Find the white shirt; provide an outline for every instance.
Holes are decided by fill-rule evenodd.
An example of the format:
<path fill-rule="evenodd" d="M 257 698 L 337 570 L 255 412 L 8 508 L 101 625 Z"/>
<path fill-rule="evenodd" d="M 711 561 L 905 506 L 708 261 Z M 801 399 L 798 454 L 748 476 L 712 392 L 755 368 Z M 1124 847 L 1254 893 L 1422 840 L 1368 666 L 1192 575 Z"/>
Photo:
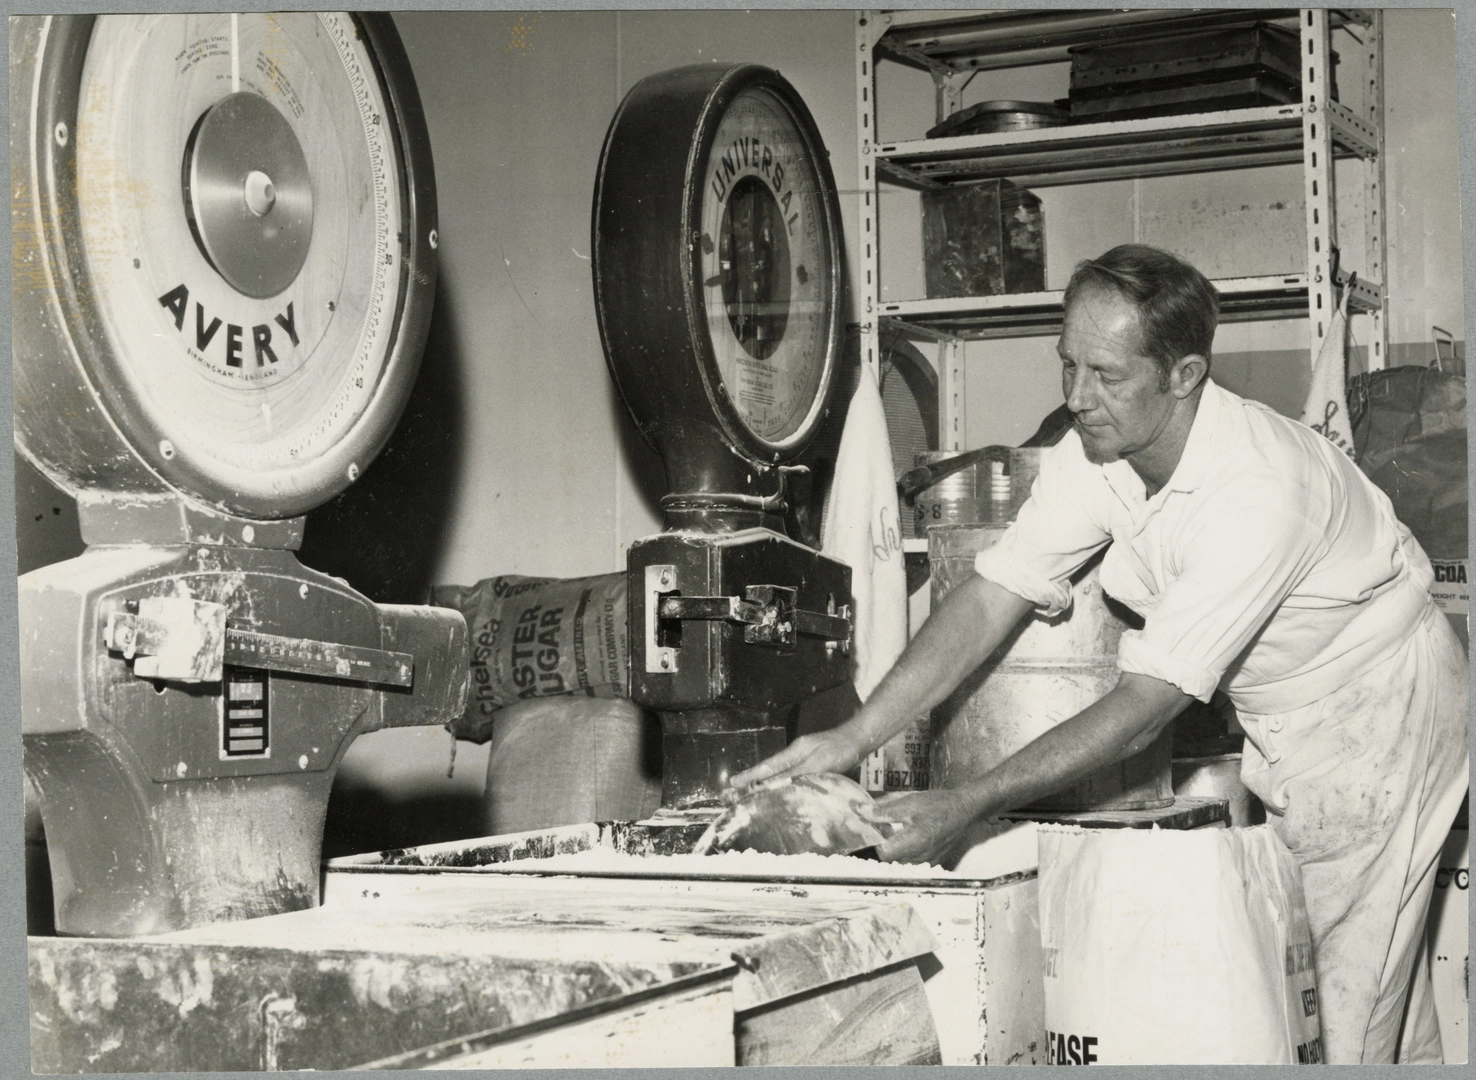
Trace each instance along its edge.
<path fill-rule="evenodd" d="M 1148 499 L 1144 482 L 1125 460 L 1097 466 L 1087 460 L 1075 430 L 1042 454 L 1040 474 L 1016 521 L 996 545 L 977 555 L 978 573 L 1055 615 L 1071 603 L 1070 576 L 1096 551 L 1110 543 L 1099 574 L 1103 590 L 1144 617 L 1144 629 L 1122 634 L 1118 667 L 1166 681 L 1204 702 L 1221 686 L 1242 713 L 1280 713 L 1312 703 L 1393 653 L 1413 631 L 1428 604 L 1433 573 L 1423 551 L 1395 517 L 1389 500 L 1349 459 L 1313 430 L 1207 381 L 1180 461 L 1165 488 Z"/>

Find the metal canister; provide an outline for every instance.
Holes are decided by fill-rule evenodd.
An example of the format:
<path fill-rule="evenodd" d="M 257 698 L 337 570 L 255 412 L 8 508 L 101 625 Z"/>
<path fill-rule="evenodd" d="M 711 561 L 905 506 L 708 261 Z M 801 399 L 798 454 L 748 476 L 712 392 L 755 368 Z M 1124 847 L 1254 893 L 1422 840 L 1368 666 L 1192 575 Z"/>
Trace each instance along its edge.
<path fill-rule="evenodd" d="M 1038 452 L 1011 449 L 1007 452 L 1011 467 L 1007 470 L 1003 456 L 979 460 L 944 476 L 912 498 L 909 518 L 910 526 L 907 536 L 925 537 L 929 528 L 940 525 L 974 524 L 1011 521 L 1018 505 L 1013 480 L 1015 454 L 1036 454 L 1036 466 L 1030 473 L 1031 479 L 1038 470 Z M 963 456 L 954 452 L 924 452 L 916 455 L 916 466 L 934 465 Z M 992 448 L 1005 455 L 1004 448 Z M 970 456 L 986 451 L 973 451 Z"/>
<path fill-rule="evenodd" d="M 934 484 L 918 493 L 913 500 L 910 521 L 912 537 L 926 537 L 928 528 L 936 525 L 974 523 L 987 520 L 987 489 L 981 496 L 979 470 L 978 466 L 968 466 L 944 477 Z M 956 456 L 958 452 L 924 452 L 916 455 L 915 464 L 919 466 L 935 464 Z"/>
<path fill-rule="evenodd" d="M 1060 126 L 1068 122 L 1070 114 L 1052 102 L 1039 102 L 1008 100 L 995 100 L 978 103 L 953 114 L 926 132 L 926 137 L 931 138 L 1019 131 Z"/>
<path fill-rule="evenodd" d="M 1073 581 L 1073 604 L 1069 611 L 1051 619 L 1033 614 L 932 713 L 932 786 L 957 787 L 986 772 L 1048 730 L 1105 696 L 1118 682 L 1117 647 L 1129 613 L 1109 603 L 1100 586 L 1097 563 L 1093 562 Z M 1030 809 L 1059 812 L 1161 808 L 1173 804 L 1171 764 L 1172 730 L 1168 728 L 1147 748 L 1035 803 Z M 974 574 L 974 555 L 995 543 L 1007 527 L 1006 523 L 932 529 L 929 533 L 934 610 L 948 592 Z"/>

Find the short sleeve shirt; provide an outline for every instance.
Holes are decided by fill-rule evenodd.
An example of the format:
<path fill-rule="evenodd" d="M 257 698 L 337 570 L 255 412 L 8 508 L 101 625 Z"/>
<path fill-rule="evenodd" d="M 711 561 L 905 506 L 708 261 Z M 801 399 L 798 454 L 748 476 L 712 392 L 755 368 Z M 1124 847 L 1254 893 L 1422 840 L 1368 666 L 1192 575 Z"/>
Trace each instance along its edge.
<path fill-rule="evenodd" d="M 1311 429 L 1210 383 L 1205 385 L 1181 460 L 1165 488 L 1148 498 L 1144 482 L 1125 460 L 1099 465 L 1089 462 L 1074 431 L 1042 454 L 1041 471 L 1013 526 L 975 561 L 978 573 L 1035 604 L 1045 614 L 1057 614 L 1071 603 L 1070 577 L 1097 551 L 1106 546 L 1100 577 L 1103 590 L 1143 616 L 1143 629 L 1124 632 L 1119 649 L 1119 668 L 1161 679 L 1204 701 L 1221 686 L 1244 713 L 1277 713 L 1312 703 L 1400 647 L 1426 608 L 1433 572 L 1418 545 L 1395 517 L 1388 500 L 1345 455 Z"/>

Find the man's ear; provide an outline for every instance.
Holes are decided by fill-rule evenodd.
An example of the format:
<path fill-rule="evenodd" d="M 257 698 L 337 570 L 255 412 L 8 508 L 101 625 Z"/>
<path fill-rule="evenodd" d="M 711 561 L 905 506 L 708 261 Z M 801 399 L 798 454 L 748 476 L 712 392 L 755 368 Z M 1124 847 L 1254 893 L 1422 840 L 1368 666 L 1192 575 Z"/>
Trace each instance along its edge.
<path fill-rule="evenodd" d="M 1179 359 L 1170 371 L 1168 390 L 1177 398 L 1182 399 L 1186 398 L 1198 388 L 1206 379 L 1209 369 L 1209 360 L 1200 354 L 1190 354 Z"/>

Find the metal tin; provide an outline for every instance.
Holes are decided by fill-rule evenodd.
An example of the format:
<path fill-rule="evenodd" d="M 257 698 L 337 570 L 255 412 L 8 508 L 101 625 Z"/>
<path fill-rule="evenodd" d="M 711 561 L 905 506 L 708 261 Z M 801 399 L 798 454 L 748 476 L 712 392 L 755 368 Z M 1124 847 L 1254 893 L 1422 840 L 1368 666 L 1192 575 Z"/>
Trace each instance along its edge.
<path fill-rule="evenodd" d="M 903 511 L 908 536 L 925 537 L 932 526 L 1010 522 L 1014 520 L 1019 508 L 1028 497 L 1039 468 L 1040 448 L 998 448 L 1002 453 L 1007 449 L 1009 468 L 1003 478 L 991 474 L 995 460 L 982 460 L 942 478 L 910 499 L 910 506 Z M 954 451 L 930 452 L 916 454 L 915 466 L 933 465 L 961 456 Z M 1001 480 L 1007 488 L 1008 494 L 996 482 Z"/>
<path fill-rule="evenodd" d="M 926 132 L 926 137 L 933 138 L 1027 130 L 1064 125 L 1068 120 L 1068 115 L 1053 102 L 1037 102 L 1005 100 L 982 102 L 956 112 Z"/>
<path fill-rule="evenodd" d="M 971 184 L 928 188 L 922 194 L 925 291 L 929 299 L 997 295 L 1044 291 L 1046 280 L 1043 213 L 1040 199 L 1030 191 L 1007 180 L 993 179 Z"/>
<path fill-rule="evenodd" d="M 933 526 L 978 523 L 988 520 L 988 485 L 986 479 L 981 490 L 980 465 L 976 464 L 952 473 L 921 492 L 914 498 L 910 519 L 913 536 L 927 536 L 927 529 Z M 958 455 L 953 451 L 930 451 L 916 454 L 915 465 L 934 464 Z"/>

